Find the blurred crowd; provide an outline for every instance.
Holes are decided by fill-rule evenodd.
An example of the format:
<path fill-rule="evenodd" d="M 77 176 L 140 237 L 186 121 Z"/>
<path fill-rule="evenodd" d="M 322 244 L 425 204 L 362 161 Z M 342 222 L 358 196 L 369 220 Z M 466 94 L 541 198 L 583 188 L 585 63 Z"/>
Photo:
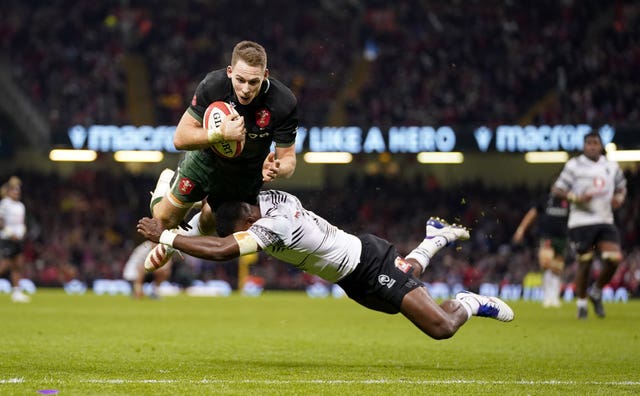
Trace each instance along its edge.
<path fill-rule="evenodd" d="M 444 282 L 450 285 L 460 284 L 475 290 L 483 282 L 499 284 L 521 284 L 527 274 L 538 271 L 536 254 L 537 232 L 534 226 L 524 244 L 514 245 L 511 238 L 522 217 L 539 196 L 549 191 L 549 186 L 530 188 L 523 186 L 504 188 L 488 187 L 479 182 L 468 182 L 443 189 L 433 177 L 416 176 L 409 178 L 379 174 L 370 176 L 354 175 L 343 185 L 329 186 L 321 190 L 294 191 L 308 208 L 351 233 L 374 233 L 395 243 L 401 254 L 408 254 L 424 237 L 425 220 L 430 216 L 439 216 L 471 227 L 472 240 L 447 248 L 432 261 L 423 279 L 429 282 Z M 134 230 L 138 218 L 148 215 L 148 193 L 155 184 L 154 178 L 79 170 L 71 177 L 63 178 L 53 175 L 27 173 L 19 175 L 23 181 L 23 198 L 28 214 L 28 235 L 25 252 L 28 277 L 41 286 L 58 286 L 72 279 L 78 279 L 90 285 L 96 279 L 121 279 L 123 266 L 140 239 Z M 627 202 L 616 214 L 626 257 L 614 281 L 616 287 L 624 286 L 634 294 L 640 293 L 640 246 L 637 242 L 640 230 L 637 220 L 640 216 L 640 173 L 628 171 L 627 175 L 630 189 Z M 236 286 L 238 281 L 238 260 L 216 263 L 185 256 L 177 259 L 172 279 L 177 283 L 187 285 L 194 280 L 222 279 Z M 251 274 L 262 279 L 269 289 L 301 289 L 316 280 L 290 266 L 261 254 L 258 262 L 251 267 Z M 574 269 L 570 259 L 563 279 L 568 283 L 572 281 Z"/>
<path fill-rule="evenodd" d="M 0 12 L 0 50 L 11 62 L 13 76 L 47 117 L 54 131 L 63 131 L 73 124 L 124 124 L 132 121 L 127 106 L 127 64 L 130 54 L 142 58 L 146 64 L 156 125 L 176 124 L 187 105 L 197 83 L 208 71 L 228 65 L 232 46 L 241 39 L 253 39 L 267 47 L 271 74 L 289 85 L 300 100 L 301 124 L 309 126 L 338 122 L 354 125 L 404 125 L 554 123 L 637 123 L 640 119 L 640 4 L 631 0 L 602 1 L 584 0 L 517 2 L 507 0 L 434 2 L 412 0 L 321 2 L 293 8 L 284 0 L 256 1 L 250 7 L 232 0 L 165 2 L 109 1 L 101 2 L 6 0 Z"/>
<path fill-rule="evenodd" d="M 350 107 L 350 123 L 434 125 L 449 124 L 514 124 L 525 122 L 544 124 L 585 122 L 591 124 L 638 122 L 640 118 L 640 77 L 636 71 L 640 68 L 640 4 L 632 1 L 562 1 L 544 0 L 533 2 L 501 1 L 401 2 L 369 9 L 368 36 L 371 45 L 378 49 L 377 59 L 372 63 L 371 78 L 366 82 L 361 96 L 368 99 L 355 98 Z"/>

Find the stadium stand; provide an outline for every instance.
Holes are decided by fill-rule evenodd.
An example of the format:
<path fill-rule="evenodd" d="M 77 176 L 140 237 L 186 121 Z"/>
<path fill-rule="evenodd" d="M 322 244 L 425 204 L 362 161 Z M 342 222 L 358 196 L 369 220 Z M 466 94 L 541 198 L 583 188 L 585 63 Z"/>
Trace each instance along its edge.
<path fill-rule="evenodd" d="M 521 283 L 527 273 L 537 270 L 534 243 L 537 237 L 535 230 L 530 234 L 531 243 L 520 246 L 511 246 L 510 237 L 530 203 L 521 197 L 537 197 L 543 190 L 518 187 L 510 189 L 498 189 L 475 182 L 428 190 L 424 180 L 399 180 L 395 177 L 354 175 L 350 181 L 352 189 L 336 188 L 296 192 L 310 209 L 332 220 L 336 224 L 354 233 L 371 232 L 398 242 L 399 252 L 406 254 L 421 241 L 425 218 L 434 214 L 471 226 L 472 239 L 436 257 L 425 274 L 425 281 L 476 286 L 481 282 L 508 283 Z M 128 256 L 137 241 L 133 224 L 148 212 L 146 197 L 155 180 L 144 176 L 117 176 L 110 173 L 78 171 L 72 177 L 64 178 L 48 175 L 25 173 L 19 175 L 24 183 L 24 201 L 29 210 L 29 236 L 25 252 L 26 260 L 30 263 L 28 277 L 40 285 L 58 286 L 74 278 L 90 283 L 95 279 L 118 279 Z M 640 291 L 640 248 L 637 244 L 640 226 L 636 221 L 640 212 L 640 199 L 637 188 L 640 184 L 640 174 L 628 172 L 627 177 L 631 187 L 628 202 L 618 214 L 626 258 L 615 281 L 637 295 Z M 265 278 L 267 288 L 301 288 L 310 281 L 308 276 L 270 258 L 262 257 L 253 270 L 254 274 Z M 237 263 L 211 263 L 189 258 L 187 262 L 197 270 L 195 276 L 207 279 L 223 279 L 235 284 L 237 275 Z M 42 205 L 41 196 L 48 197 L 47 205 Z M 571 281 L 571 267 L 566 275 L 566 281 Z"/>

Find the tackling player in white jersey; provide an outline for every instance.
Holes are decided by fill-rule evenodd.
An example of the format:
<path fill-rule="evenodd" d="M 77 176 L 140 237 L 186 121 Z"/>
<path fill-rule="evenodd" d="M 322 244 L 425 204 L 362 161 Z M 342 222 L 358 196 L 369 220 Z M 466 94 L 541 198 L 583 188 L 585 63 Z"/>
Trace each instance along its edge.
<path fill-rule="evenodd" d="M 406 257 L 400 257 L 395 247 L 387 241 L 370 234 L 356 236 L 345 232 L 311 211 L 305 209 L 295 196 L 281 191 L 262 191 L 255 206 L 244 202 L 229 202 L 221 204 L 216 213 L 218 237 L 184 236 L 163 229 L 159 219 L 142 218 L 138 224 L 138 231 L 149 240 L 172 246 L 190 255 L 210 260 L 226 260 L 262 250 L 273 257 L 339 285 L 351 299 L 370 309 L 392 314 L 400 312 L 426 334 L 435 339 L 450 338 L 472 315 L 492 318 L 502 321 L 512 321 L 514 314 L 510 307 L 499 298 L 483 296 L 464 291 L 457 294 L 455 299 L 436 304 L 423 284 L 418 278 L 428 265 L 432 256 L 443 247 L 459 239 L 464 240 L 470 238 L 467 228 L 449 224 L 433 217 L 427 221 L 425 240 Z"/>
<path fill-rule="evenodd" d="M 568 160 L 552 188 L 552 193 L 558 197 L 567 199 L 571 204 L 568 220 L 568 232 L 570 242 L 577 255 L 579 265 L 575 280 L 578 312 L 578 319 L 587 318 L 587 295 L 592 302 L 597 316 L 601 317 L 605 316 L 601 295 L 602 288 L 611 280 L 622 257 L 619 232 L 614 223 L 613 211 L 622 205 L 626 196 L 626 179 L 618 164 L 608 160 L 604 155 L 602 140 L 596 131 L 585 135 L 584 141 L 583 154 Z M 592 262 L 596 253 L 600 255 L 603 267 L 594 285 L 587 291 L 589 274 Z"/>

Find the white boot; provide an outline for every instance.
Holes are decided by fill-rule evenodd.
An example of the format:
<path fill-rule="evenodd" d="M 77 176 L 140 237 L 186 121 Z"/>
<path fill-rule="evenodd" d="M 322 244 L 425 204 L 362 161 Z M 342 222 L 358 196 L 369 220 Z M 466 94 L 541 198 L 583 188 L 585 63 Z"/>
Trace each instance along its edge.
<path fill-rule="evenodd" d="M 16 303 L 29 303 L 32 299 L 21 290 L 19 289 L 14 289 L 11 295 L 11 300 Z"/>

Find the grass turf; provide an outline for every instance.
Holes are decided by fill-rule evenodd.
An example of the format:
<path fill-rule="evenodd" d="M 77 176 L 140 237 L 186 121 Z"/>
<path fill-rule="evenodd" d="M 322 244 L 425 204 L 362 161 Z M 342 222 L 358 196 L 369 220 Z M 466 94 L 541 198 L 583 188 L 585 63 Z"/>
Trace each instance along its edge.
<path fill-rule="evenodd" d="M 59 395 L 113 395 L 278 394 L 366 395 L 451 394 L 581 394 L 640 394 L 640 301 L 605 305 L 608 318 L 599 320 L 592 312 L 586 322 L 575 319 L 575 304 L 565 304 L 561 309 L 544 309 L 536 302 L 512 302 L 517 319 L 509 323 L 474 317 L 450 340 L 437 341 L 425 336 L 401 315 L 392 316 L 370 311 L 347 299 L 312 299 L 298 292 L 268 292 L 257 298 L 234 295 L 225 298 L 167 297 L 161 300 L 134 300 L 126 296 L 66 295 L 60 290 L 39 290 L 29 305 L 12 304 L 8 295 L 0 295 L 0 395 L 30 395 L 56 390 Z"/>

